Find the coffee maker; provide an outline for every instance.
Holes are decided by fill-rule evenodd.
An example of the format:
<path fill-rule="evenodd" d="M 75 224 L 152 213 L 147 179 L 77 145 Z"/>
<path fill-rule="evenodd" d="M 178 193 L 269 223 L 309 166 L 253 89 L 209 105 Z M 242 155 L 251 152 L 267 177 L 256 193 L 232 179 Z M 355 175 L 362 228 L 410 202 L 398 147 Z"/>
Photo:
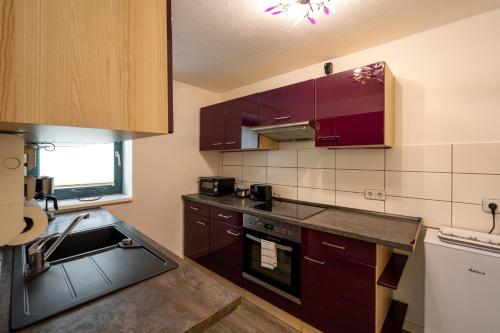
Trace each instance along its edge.
<path fill-rule="evenodd" d="M 35 190 L 35 199 L 40 200 L 45 200 L 45 207 L 44 209 L 47 215 L 49 221 L 55 220 L 55 213 L 58 209 L 58 201 L 54 194 L 54 177 L 40 176 L 42 177 L 35 177 L 35 183 L 36 181 Z M 53 206 L 53 210 L 49 208 L 49 202 L 52 202 Z"/>

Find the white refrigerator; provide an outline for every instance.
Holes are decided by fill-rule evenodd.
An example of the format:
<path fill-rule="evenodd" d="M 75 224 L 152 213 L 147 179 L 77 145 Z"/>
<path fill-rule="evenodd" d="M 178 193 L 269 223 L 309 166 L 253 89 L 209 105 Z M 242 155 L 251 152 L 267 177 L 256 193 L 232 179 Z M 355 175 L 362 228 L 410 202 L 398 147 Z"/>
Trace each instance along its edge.
<path fill-rule="evenodd" d="M 425 252 L 425 308 L 424 333 L 500 333 L 500 254 L 442 242 L 438 237 L 439 230 L 428 229 L 424 242 Z"/>

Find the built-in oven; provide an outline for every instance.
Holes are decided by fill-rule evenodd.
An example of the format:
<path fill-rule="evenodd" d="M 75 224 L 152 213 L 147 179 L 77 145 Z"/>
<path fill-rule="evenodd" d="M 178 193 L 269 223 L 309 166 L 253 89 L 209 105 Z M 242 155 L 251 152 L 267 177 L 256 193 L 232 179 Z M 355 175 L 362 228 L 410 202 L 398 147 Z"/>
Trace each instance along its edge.
<path fill-rule="evenodd" d="M 300 251 L 301 231 L 299 226 L 259 217 L 251 215 L 244 214 L 243 226 L 244 238 L 244 262 L 243 277 L 297 304 L 300 304 Z M 268 268 L 268 265 L 262 265 L 261 258 L 261 244 L 262 240 L 276 243 L 276 263 L 274 268 Z"/>

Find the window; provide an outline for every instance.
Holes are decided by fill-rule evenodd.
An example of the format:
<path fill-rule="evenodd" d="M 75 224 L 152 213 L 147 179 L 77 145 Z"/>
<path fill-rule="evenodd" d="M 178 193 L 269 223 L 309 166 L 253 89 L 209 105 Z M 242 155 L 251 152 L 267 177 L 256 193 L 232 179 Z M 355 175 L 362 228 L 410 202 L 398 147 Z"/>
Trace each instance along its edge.
<path fill-rule="evenodd" d="M 100 144 L 90 144 L 86 145 L 78 144 L 65 144 L 57 145 L 53 151 L 49 148 L 39 150 L 37 156 L 37 166 L 30 174 L 36 176 L 49 176 L 54 177 L 54 195 L 59 199 L 93 199 L 112 194 L 122 194 L 122 176 L 123 172 L 121 160 L 122 154 L 122 142 L 118 143 Z"/>

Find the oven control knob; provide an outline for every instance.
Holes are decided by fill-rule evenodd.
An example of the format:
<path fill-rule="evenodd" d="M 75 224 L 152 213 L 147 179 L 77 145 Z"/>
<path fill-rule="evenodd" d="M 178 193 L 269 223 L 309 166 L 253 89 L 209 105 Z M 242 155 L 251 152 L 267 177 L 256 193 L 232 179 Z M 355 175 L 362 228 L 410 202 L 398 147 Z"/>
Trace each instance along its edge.
<path fill-rule="evenodd" d="M 286 234 L 287 233 L 285 228 L 283 228 L 282 231 L 283 234 Z"/>
<path fill-rule="evenodd" d="M 292 230 L 289 230 L 288 233 L 289 236 L 292 236 Z"/>

